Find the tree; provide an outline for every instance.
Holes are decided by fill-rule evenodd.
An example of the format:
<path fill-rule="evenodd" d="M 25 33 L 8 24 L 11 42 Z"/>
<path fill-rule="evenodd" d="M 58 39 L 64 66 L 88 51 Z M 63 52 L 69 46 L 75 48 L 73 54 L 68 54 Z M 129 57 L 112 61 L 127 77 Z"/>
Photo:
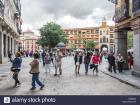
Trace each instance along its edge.
<path fill-rule="evenodd" d="M 83 43 L 84 41 L 84 45 L 85 49 L 91 49 L 95 47 L 95 41 L 93 40 L 84 40 Z"/>
<path fill-rule="evenodd" d="M 76 49 L 76 45 L 75 44 L 71 44 L 71 46 L 70 46 L 72 50 Z"/>
<path fill-rule="evenodd" d="M 66 43 L 67 42 L 66 37 L 60 25 L 56 24 L 52 22 L 48 23 L 44 25 L 39 29 L 41 36 L 41 38 L 36 42 L 43 47 L 48 46 L 50 50 L 52 48 L 53 48 L 60 42 Z"/>
<path fill-rule="evenodd" d="M 129 49 L 133 47 L 133 33 L 132 32 L 128 32 L 127 38 L 128 36 L 127 41 L 127 46 Z"/>

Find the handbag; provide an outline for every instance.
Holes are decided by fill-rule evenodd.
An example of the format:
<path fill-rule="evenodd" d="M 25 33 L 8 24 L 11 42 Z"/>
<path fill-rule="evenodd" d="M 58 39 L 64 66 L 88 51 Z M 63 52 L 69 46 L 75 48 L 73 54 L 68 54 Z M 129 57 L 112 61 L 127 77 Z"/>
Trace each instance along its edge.
<path fill-rule="evenodd" d="M 94 68 L 96 66 L 94 64 L 90 64 L 90 69 Z"/>
<path fill-rule="evenodd" d="M 13 67 L 11 67 L 11 71 L 14 72 L 17 70 Z"/>

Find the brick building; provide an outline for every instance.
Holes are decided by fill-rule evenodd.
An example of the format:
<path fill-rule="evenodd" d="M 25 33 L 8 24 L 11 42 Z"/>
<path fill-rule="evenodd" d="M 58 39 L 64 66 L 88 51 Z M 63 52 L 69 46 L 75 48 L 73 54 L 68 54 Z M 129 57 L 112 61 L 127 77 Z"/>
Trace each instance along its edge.
<path fill-rule="evenodd" d="M 84 44 L 83 44 L 84 42 L 82 41 L 94 40 L 94 41 L 96 44 L 95 48 L 99 50 L 99 51 L 103 50 L 101 49 L 105 47 L 109 50 L 107 51 L 114 51 L 115 45 L 115 40 L 114 42 L 115 35 L 114 37 L 115 33 L 114 34 L 115 27 L 113 26 L 109 26 L 105 20 L 104 19 L 99 27 L 95 27 L 81 28 L 65 29 L 64 30 L 65 33 L 67 37 L 68 42 L 66 46 L 67 49 L 73 49 L 77 48 L 84 49 Z"/>
<path fill-rule="evenodd" d="M 35 33 L 28 29 L 28 30 L 23 32 L 23 33 L 20 37 L 21 46 L 21 50 L 31 52 L 31 51 L 36 52 L 34 51 L 39 50 L 39 47 L 36 43 L 39 37 L 40 36 L 35 35 Z"/>

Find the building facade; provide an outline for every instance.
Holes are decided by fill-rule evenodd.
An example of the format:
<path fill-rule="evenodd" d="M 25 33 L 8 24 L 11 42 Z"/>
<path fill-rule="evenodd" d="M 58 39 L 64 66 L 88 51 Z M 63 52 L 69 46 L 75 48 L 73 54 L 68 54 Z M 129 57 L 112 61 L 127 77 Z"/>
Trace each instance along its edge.
<path fill-rule="evenodd" d="M 134 74 L 140 76 L 140 0 L 116 0 L 115 9 L 115 15 L 116 29 L 117 34 L 116 35 L 116 51 L 117 53 L 121 53 L 127 61 L 127 32 L 129 31 L 133 31 L 134 34 L 133 39 L 133 43 L 134 47 L 133 45 L 134 55 L 134 71 L 133 69 L 132 74 Z"/>
<path fill-rule="evenodd" d="M 28 29 L 27 31 L 23 32 L 24 33 L 20 36 L 21 50 L 23 51 L 34 52 L 39 50 L 39 47 L 36 43 L 39 37 L 40 36 L 35 35 L 33 31 L 32 33 L 32 31 Z"/>
<path fill-rule="evenodd" d="M 0 0 L 0 64 L 2 63 L 6 63 L 8 60 L 8 53 L 10 53 L 15 54 L 15 53 L 18 49 L 17 50 L 18 46 L 18 39 L 21 33 L 21 7 L 20 0 Z"/>
<path fill-rule="evenodd" d="M 66 46 L 67 49 L 78 49 L 76 48 L 84 49 L 84 41 L 92 40 L 94 41 L 96 45 L 95 44 L 95 49 L 98 49 L 100 52 L 105 46 L 108 50 L 109 51 L 114 51 L 115 45 L 114 40 L 115 36 L 114 32 L 115 28 L 114 26 L 108 26 L 106 21 L 102 21 L 101 25 L 98 27 L 81 28 L 65 29 L 64 30 L 64 31 L 67 37 L 68 42 Z"/>

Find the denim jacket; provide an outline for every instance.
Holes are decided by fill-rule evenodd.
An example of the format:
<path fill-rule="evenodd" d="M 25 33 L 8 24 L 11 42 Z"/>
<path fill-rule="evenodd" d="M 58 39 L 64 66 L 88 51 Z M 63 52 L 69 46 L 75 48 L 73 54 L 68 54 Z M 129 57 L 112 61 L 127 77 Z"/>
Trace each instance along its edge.
<path fill-rule="evenodd" d="M 17 58 L 13 58 L 15 59 L 10 61 L 12 62 L 12 67 L 16 69 L 20 69 L 21 67 L 22 59 L 20 57 L 16 57 Z"/>

